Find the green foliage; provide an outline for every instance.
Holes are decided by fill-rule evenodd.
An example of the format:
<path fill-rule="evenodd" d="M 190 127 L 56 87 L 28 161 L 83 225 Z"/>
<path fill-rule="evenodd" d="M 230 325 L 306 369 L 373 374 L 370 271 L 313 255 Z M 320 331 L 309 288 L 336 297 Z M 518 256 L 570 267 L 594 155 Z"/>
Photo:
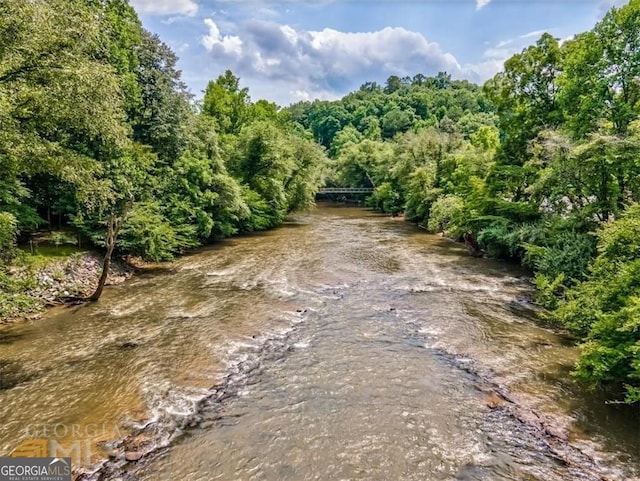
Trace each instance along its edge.
<path fill-rule="evenodd" d="M 390 182 L 384 182 L 376 188 L 370 200 L 371 204 L 383 211 L 395 215 L 403 211 L 403 203 L 401 195 Z"/>
<path fill-rule="evenodd" d="M 159 204 L 155 202 L 148 203 L 137 203 L 131 211 L 121 234 L 121 248 L 135 255 L 142 256 L 150 260 L 157 261 L 168 260 L 172 258 L 174 254 L 185 248 L 197 246 L 196 236 L 191 232 L 178 232 L 175 228 L 163 214 Z"/>
<path fill-rule="evenodd" d="M 598 255 L 591 265 L 588 278 L 566 292 L 566 296 L 553 314 L 566 327 L 586 339 L 576 370 L 576 376 L 595 386 L 615 383 L 627 385 L 628 401 L 637 401 L 637 394 L 640 383 L 638 368 L 640 364 L 640 295 L 640 206 L 636 205 L 627 210 L 623 217 L 605 225 L 599 234 Z"/>
<path fill-rule="evenodd" d="M 321 149 L 312 142 L 286 130 L 280 124 L 267 120 L 260 120 L 245 126 L 234 141 L 233 150 L 229 160 L 229 168 L 231 173 L 243 187 L 242 192 L 242 203 L 238 212 L 239 227 L 240 231 L 253 231 L 273 227 L 281 223 L 289 212 L 305 209 L 312 205 L 315 192 L 323 182 L 324 173 L 321 166 L 324 161 L 325 156 Z"/>
<path fill-rule="evenodd" d="M 536 302 L 543 307 L 550 310 L 556 309 L 559 305 L 560 297 L 564 291 L 564 285 L 565 277 L 564 273 L 558 274 L 555 278 L 551 279 L 545 274 L 538 273 L 534 278 L 534 284 L 536 287 Z"/>
<path fill-rule="evenodd" d="M 339 133 L 350 127 L 355 128 L 365 138 L 375 141 L 392 138 L 397 135 L 411 130 L 419 131 L 429 127 L 442 127 L 462 132 L 467 136 L 477 131 L 481 125 L 494 126 L 496 119 L 492 113 L 493 107 L 477 86 L 466 81 L 452 80 L 450 75 L 442 72 L 433 78 L 418 74 L 412 78 L 391 76 L 384 89 L 374 82 L 369 82 L 361 86 L 359 90 L 346 95 L 343 99 L 332 102 L 324 101 L 300 102 L 285 109 L 292 119 L 311 131 L 316 141 L 328 149 L 332 157 L 338 157 L 338 149 L 334 148 L 334 140 Z"/>
<path fill-rule="evenodd" d="M 612 8 L 592 30 L 577 36 L 563 47 L 563 61 L 564 71 L 559 80 L 562 89 L 559 98 L 566 115 L 568 129 L 577 139 L 599 129 L 600 123 L 609 122 L 615 134 L 625 134 L 631 122 L 638 117 L 637 105 L 640 98 L 640 89 L 634 80 L 640 70 L 640 2 L 633 0 L 621 8 Z"/>
<path fill-rule="evenodd" d="M 15 254 L 15 244 L 17 232 L 17 222 L 15 218 L 12 214 L 5 212 L 0 212 L 0 267 L 12 260 Z"/>
<path fill-rule="evenodd" d="M 76 245 L 78 241 L 76 237 L 67 232 L 57 231 L 51 234 L 50 238 L 56 247 L 57 248 L 64 244 Z"/>
<path fill-rule="evenodd" d="M 361 142 L 348 144 L 342 149 L 336 165 L 339 180 L 342 185 L 358 187 L 360 186 L 371 187 L 375 186 L 379 182 L 383 180 L 386 173 L 384 170 L 393 157 L 393 150 L 391 145 L 379 141 L 375 141 L 368 139 L 363 139 Z"/>
<path fill-rule="evenodd" d="M 5 266 L 0 263 L 0 320 L 8 319 L 37 310 L 41 306 L 41 302 L 27 294 L 28 290 L 33 287 L 35 280 L 28 270 L 20 277 L 10 275 Z"/>
<path fill-rule="evenodd" d="M 456 237 L 463 233 L 463 229 L 460 227 L 464 225 L 465 204 L 463 199 L 454 195 L 447 195 L 437 199 L 432 205 L 427 226 L 431 232 L 441 232 Z"/>
<path fill-rule="evenodd" d="M 180 157 L 187 145 L 186 124 L 191 114 L 190 97 L 176 67 L 178 57 L 157 36 L 144 31 L 140 40 L 138 51 L 136 78 L 140 91 L 140 104 L 132 114 L 133 137 L 135 141 L 152 147 L 162 162 L 169 163 Z"/>
<path fill-rule="evenodd" d="M 562 231 L 558 233 L 548 232 L 547 238 L 541 242 L 547 245 L 521 244 L 526 249 L 525 262 L 542 275 L 552 279 L 557 279 L 561 274 L 569 280 L 581 280 L 586 273 L 588 266 L 595 252 L 595 238 L 588 234 Z"/>
<path fill-rule="evenodd" d="M 267 100 L 254 101 L 229 69 L 208 84 L 199 113 L 177 70 L 177 55 L 156 36 L 144 30 L 133 8 L 124 0 L 5 0 L 0 3 L 0 283 L 0 317 L 33 307 L 23 294 L 28 287 L 7 274 L 18 230 L 29 233 L 43 223 L 75 226 L 99 246 L 109 246 L 108 226 L 124 224 L 115 249 L 159 261 L 221 236 L 270 228 L 282 223 L 288 213 L 312 206 L 315 192 L 327 178 L 339 185 L 376 188 L 369 203 L 392 215 L 404 211 L 407 219 L 456 237 L 469 231 L 488 255 L 521 261 L 535 272 L 539 303 L 552 310 L 556 320 L 585 340 L 576 375 L 594 385 L 626 385 L 628 402 L 640 400 L 640 240 L 640 118 L 640 0 L 613 9 L 591 30 L 561 44 L 549 34 L 506 61 L 503 70 L 481 88 L 441 72 L 435 76 L 389 77 L 383 87 L 371 81 L 337 101 L 301 102 L 282 109 Z"/>
<path fill-rule="evenodd" d="M 500 218 L 488 226 L 478 232 L 477 239 L 478 243 L 483 247 L 490 256 L 501 258 L 512 258 L 516 256 L 520 246 L 517 234 L 517 230 L 509 223 L 507 219 Z"/>
<path fill-rule="evenodd" d="M 398 108 L 398 109 L 391 110 L 384 115 L 381 119 L 382 138 L 393 138 L 396 134 L 406 132 L 414 124 L 414 117 L 413 112 Z"/>
<path fill-rule="evenodd" d="M 244 88 L 240 88 L 239 83 L 240 79 L 234 75 L 230 70 L 226 70 L 224 74 L 220 75 L 215 81 L 210 81 L 205 91 L 202 108 L 203 113 L 215 119 L 217 123 L 217 129 L 220 133 L 227 134 L 234 134 L 239 132 L 246 119 L 247 111 L 249 100 L 248 89 Z"/>
<path fill-rule="evenodd" d="M 238 77 L 227 71 L 209 84 L 202 103 L 202 114 L 197 114 L 177 67 L 177 55 L 156 36 L 144 30 L 133 8 L 124 0 L 68 2 L 64 0 L 10 1 L 0 3 L 0 171 L 0 249 L 4 263 L 12 258 L 16 230 L 29 231 L 56 215 L 59 228 L 70 223 L 90 238 L 95 245 L 107 247 L 106 236 L 111 219 L 124 225 L 115 249 L 155 260 L 167 259 L 182 251 L 223 235 L 277 226 L 288 212 L 309 207 L 324 175 L 325 155 L 292 118 L 264 99 L 252 104 Z"/>
<path fill-rule="evenodd" d="M 64 181 L 79 183 L 81 178 L 96 168 L 95 159 L 110 154 L 125 141 L 127 130 L 124 125 L 123 98 L 118 79 L 111 67 L 98 59 L 102 58 L 103 32 L 101 24 L 92 11 L 78 2 L 72 3 L 55 0 L 32 2 L 9 0 L 0 4 L 0 116 L 3 128 L 0 134 L 0 169 L 4 173 L 0 186 L 0 207 L 14 213 L 20 225 L 32 228 L 35 217 L 28 203 L 29 190 L 21 178 L 40 173 L 49 173 Z M 16 206 L 15 199 L 22 203 Z"/>

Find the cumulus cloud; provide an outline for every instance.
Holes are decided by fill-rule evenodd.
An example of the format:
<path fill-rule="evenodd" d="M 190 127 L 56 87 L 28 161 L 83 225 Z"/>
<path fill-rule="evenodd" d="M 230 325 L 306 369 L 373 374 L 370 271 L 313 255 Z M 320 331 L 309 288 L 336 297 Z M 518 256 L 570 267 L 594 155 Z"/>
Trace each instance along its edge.
<path fill-rule="evenodd" d="M 131 3 L 138 12 L 161 15 L 174 15 L 176 14 L 192 16 L 196 14 L 198 10 L 198 4 L 193 0 L 132 0 Z"/>
<path fill-rule="evenodd" d="M 237 36 L 222 36 L 216 23 L 211 19 L 205 19 L 204 22 L 209 31 L 208 34 L 203 36 L 201 40 L 202 45 L 206 48 L 206 50 L 215 54 L 228 55 L 232 55 L 237 57 L 241 56 L 243 51 L 242 47 L 243 43 L 241 39 Z"/>
<path fill-rule="evenodd" d="M 476 9 L 479 10 L 486 6 L 487 5 L 492 1 L 490 0 L 476 0 Z"/>
<path fill-rule="evenodd" d="M 441 71 L 447 71 L 455 77 L 465 77 L 477 81 L 484 80 L 486 69 L 484 65 L 476 71 L 470 66 L 462 67 L 453 55 L 443 51 L 437 43 L 428 41 L 422 34 L 405 29 L 388 27 L 372 32 L 345 32 L 327 28 L 320 31 L 298 30 L 290 26 L 267 21 L 250 21 L 234 29 L 233 33 L 224 31 L 211 19 L 205 19 L 208 32 L 202 39 L 202 43 L 210 53 L 210 58 L 219 71 L 229 68 L 242 78 L 251 80 L 252 85 L 261 82 L 276 85 L 286 93 L 289 100 L 312 98 L 331 98 L 355 88 L 369 80 L 383 81 L 390 75 L 413 75 L 419 72 L 432 76 Z"/>
<path fill-rule="evenodd" d="M 503 70 L 504 62 L 508 57 L 502 58 L 492 58 L 482 62 L 473 64 L 465 65 L 463 68 L 463 76 L 476 82 L 482 83 L 492 77 L 499 72 Z"/>

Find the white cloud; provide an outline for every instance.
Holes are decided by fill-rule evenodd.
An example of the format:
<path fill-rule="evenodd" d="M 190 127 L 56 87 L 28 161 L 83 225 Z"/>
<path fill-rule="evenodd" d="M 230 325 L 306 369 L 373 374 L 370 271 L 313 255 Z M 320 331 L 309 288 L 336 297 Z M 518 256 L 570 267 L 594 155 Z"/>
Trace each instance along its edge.
<path fill-rule="evenodd" d="M 528 32 L 518 37 L 521 39 L 526 39 L 535 37 L 538 38 L 548 31 L 549 30 L 535 30 L 537 31 Z"/>
<path fill-rule="evenodd" d="M 161 15 L 174 15 L 176 14 L 192 16 L 196 14 L 198 10 L 198 4 L 193 0 L 131 0 L 131 3 L 138 12 Z"/>
<path fill-rule="evenodd" d="M 501 59 L 503 60 L 509 57 L 512 52 L 512 49 L 501 48 L 495 47 L 497 48 L 491 48 L 487 49 L 484 53 L 484 57 L 494 59 Z"/>
<path fill-rule="evenodd" d="M 310 93 L 305 90 L 301 89 L 295 89 L 297 90 L 292 90 L 291 89 L 290 94 L 295 100 L 300 101 L 308 101 L 312 100 L 312 97 Z"/>
<path fill-rule="evenodd" d="M 318 31 L 308 31 L 273 22 L 252 20 L 247 23 L 226 28 L 210 19 L 205 19 L 209 34 L 203 36 L 201 42 L 209 52 L 210 63 L 207 67 L 214 76 L 229 68 L 248 85 L 253 98 L 264 96 L 281 104 L 302 99 L 323 98 L 336 98 L 368 81 L 384 82 L 389 75 L 412 76 L 416 74 L 435 75 L 440 71 L 446 71 L 456 78 L 465 78 L 477 82 L 482 82 L 496 73 L 502 67 L 502 51 L 496 51 L 480 64 L 461 66 L 455 56 L 443 50 L 437 43 L 429 41 L 420 33 L 401 28 L 387 27 L 373 32 L 345 32 L 328 28 Z"/>
<path fill-rule="evenodd" d="M 474 64 L 465 65 L 463 69 L 464 73 L 463 76 L 479 82 L 483 82 L 494 76 L 494 75 L 503 70 L 505 58 L 503 59 L 490 59 L 486 61 Z"/>
<path fill-rule="evenodd" d="M 218 51 L 224 54 L 232 54 L 236 56 L 242 55 L 242 49 L 243 41 L 237 36 L 222 36 L 218 27 L 212 19 L 205 19 L 204 22 L 209 29 L 209 33 L 203 36 L 201 40 L 202 45 L 210 52 Z"/>
<path fill-rule="evenodd" d="M 513 42 L 513 39 L 509 39 L 509 40 L 500 41 L 496 46 L 496 48 L 501 48 L 505 47 Z"/>
<path fill-rule="evenodd" d="M 483 8 L 491 2 L 491 0 L 476 0 L 476 9 L 479 10 Z"/>

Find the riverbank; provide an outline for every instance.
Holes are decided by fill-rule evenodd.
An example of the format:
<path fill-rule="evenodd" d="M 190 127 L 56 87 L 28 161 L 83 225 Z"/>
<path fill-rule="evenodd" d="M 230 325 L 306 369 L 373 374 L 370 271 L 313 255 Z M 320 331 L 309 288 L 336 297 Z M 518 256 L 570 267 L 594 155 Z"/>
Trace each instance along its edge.
<path fill-rule="evenodd" d="M 7 303 L 0 316 L 0 325 L 11 324 L 22 321 L 39 319 L 48 307 L 65 304 L 69 298 L 81 298 L 89 296 L 96 288 L 102 269 L 102 255 L 94 251 L 78 252 L 59 259 L 48 259 L 43 262 L 22 262 L 10 268 L 11 279 L 16 287 L 3 301 Z M 124 282 L 133 276 L 135 272 L 141 268 L 141 264 L 134 259 L 124 258 L 113 258 L 106 285 L 116 285 Z"/>

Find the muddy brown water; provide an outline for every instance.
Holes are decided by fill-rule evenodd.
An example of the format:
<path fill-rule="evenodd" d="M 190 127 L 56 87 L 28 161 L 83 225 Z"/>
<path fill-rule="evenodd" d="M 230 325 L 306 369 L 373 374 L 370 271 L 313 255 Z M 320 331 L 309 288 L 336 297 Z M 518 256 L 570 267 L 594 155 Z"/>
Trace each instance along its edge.
<path fill-rule="evenodd" d="M 527 273 L 512 265 L 469 257 L 463 247 L 406 224 L 359 208 L 338 208 L 324 205 L 278 229 L 262 234 L 231 239 L 107 290 L 99 304 L 51 311 L 41 320 L 0 330 L 0 454 L 7 455 L 27 438 L 46 438 L 52 450 L 66 450 L 89 479 L 168 480 L 510 480 L 637 479 L 640 472 L 640 419 L 632 408 L 607 404 L 606 398 L 585 392 L 570 381 L 570 370 L 578 351 L 567 340 L 538 325 L 526 298 L 531 293 Z"/>

